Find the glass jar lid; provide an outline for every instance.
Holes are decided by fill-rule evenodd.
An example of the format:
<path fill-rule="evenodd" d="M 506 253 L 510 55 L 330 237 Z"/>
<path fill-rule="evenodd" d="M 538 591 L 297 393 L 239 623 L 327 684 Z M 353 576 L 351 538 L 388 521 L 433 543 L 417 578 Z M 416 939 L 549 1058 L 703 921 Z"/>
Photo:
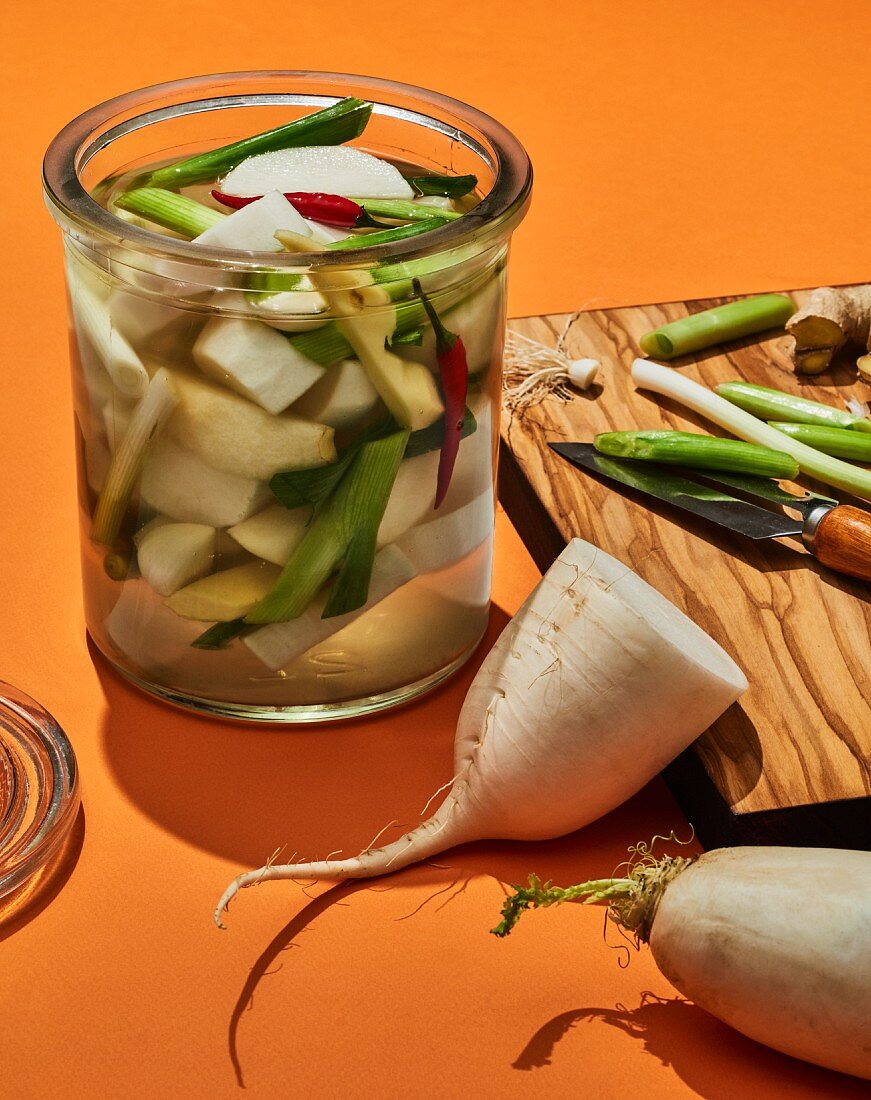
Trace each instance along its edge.
<path fill-rule="evenodd" d="M 80 801 L 77 766 L 74 751 L 62 728 L 46 710 L 19 689 L 0 681 L 0 898 L 17 889 L 47 863 L 62 845 L 75 821 Z"/>

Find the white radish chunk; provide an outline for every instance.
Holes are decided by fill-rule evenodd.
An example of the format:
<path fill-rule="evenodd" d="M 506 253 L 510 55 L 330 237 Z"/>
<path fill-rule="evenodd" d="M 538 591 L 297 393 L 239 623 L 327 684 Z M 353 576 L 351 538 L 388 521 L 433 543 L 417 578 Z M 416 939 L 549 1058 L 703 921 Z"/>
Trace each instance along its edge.
<path fill-rule="evenodd" d="M 428 195 L 420 197 L 415 200 L 418 205 L 426 206 L 449 211 L 456 211 L 456 207 L 454 201 L 448 196 Z"/>
<path fill-rule="evenodd" d="M 137 543 L 137 563 L 142 575 L 155 591 L 164 596 L 170 596 L 179 589 L 207 573 L 211 567 L 214 554 L 216 533 L 215 528 L 207 525 L 186 523 L 170 523 L 156 526 L 140 537 Z"/>
<path fill-rule="evenodd" d="M 312 232 L 307 223 L 280 191 L 271 190 L 259 199 L 235 211 L 194 239 L 194 243 L 221 248 L 268 252 L 279 252 L 282 247 L 275 237 L 275 232 L 280 229 L 290 229 L 304 236 L 311 236 Z M 256 195 L 261 192 L 249 192 Z"/>
<path fill-rule="evenodd" d="M 321 617 L 325 601 L 321 596 L 295 620 L 270 624 L 242 638 L 244 643 L 270 669 L 277 671 L 355 621 L 401 586 L 414 578 L 416 570 L 407 557 L 395 546 L 387 546 L 376 555 L 372 572 L 367 603 L 362 607 L 346 614 L 325 619 Z"/>
<path fill-rule="evenodd" d="M 445 515 L 435 514 L 436 518 L 411 528 L 398 540 L 397 544 L 421 574 L 433 572 L 446 568 L 465 557 L 491 536 L 494 525 L 494 502 L 492 490 L 488 489 L 472 501 Z"/>
<path fill-rule="evenodd" d="M 323 376 L 325 369 L 298 353 L 289 340 L 269 326 L 256 320 L 215 317 L 206 324 L 193 346 L 192 357 L 203 372 L 259 405 L 269 413 L 279 414 Z"/>
<path fill-rule="evenodd" d="M 323 376 L 294 404 L 292 411 L 295 415 L 340 429 L 369 416 L 376 408 L 380 399 L 365 370 L 357 360 L 344 360 L 328 368 Z"/>
<path fill-rule="evenodd" d="M 311 519 L 311 508 L 303 507 L 290 510 L 280 505 L 274 505 L 230 528 L 227 533 L 242 547 L 256 557 L 281 566 L 285 565 L 301 540 Z"/>
<path fill-rule="evenodd" d="M 167 599 L 166 606 L 176 614 L 184 618 L 202 621 L 218 622 L 229 621 L 243 616 L 270 591 L 281 572 L 276 566 L 262 562 L 251 562 L 204 577 L 181 589 Z"/>
<path fill-rule="evenodd" d="M 564 835 L 598 818 L 636 792 L 703 731 L 746 689 L 747 681 L 730 657 L 696 625 L 621 562 L 578 538 L 569 544 L 509 624 L 481 666 L 467 696 L 458 721 L 451 786 L 436 813 L 396 841 L 346 859 L 284 865 L 272 864 L 237 877 L 220 899 L 214 916 L 220 926 L 222 911 L 240 888 L 269 879 L 367 877 L 397 870 L 460 843 L 489 838 L 536 840 Z"/>
<path fill-rule="evenodd" d="M 249 157 L 229 172 L 222 182 L 221 189 L 224 193 L 237 196 L 261 195 L 272 190 L 283 193 L 313 192 L 374 198 L 413 199 L 414 191 L 395 167 L 386 161 L 349 146 L 312 146 L 279 150 Z"/>
<path fill-rule="evenodd" d="M 278 471 L 317 466 L 336 460 L 333 428 L 285 414 L 274 416 L 238 395 L 196 378 L 175 374 L 179 403 L 167 426 L 167 435 L 217 470 L 256 480 L 267 480 Z M 247 517 L 239 516 L 231 523 Z"/>
<path fill-rule="evenodd" d="M 197 456 L 163 437 L 152 447 L 143 467 L 140 489 L 141 500 L 154 510 L 181 522 L 205 524 L 214 527 L 225 527 L 238 523 L 262 508 L 269 498 L 269 488 L 260 481 L 214 469 Z"/>
<path fill-rule="evenodd" d="M 142 540 L 146 538 L 149 533 L 161 527 L 174 522 L 170 517 L 162 515 L 156 515 L 137 531 L 133 536 L 133 542 L 137 549 Z"/>
<path fill-rule="evenodd" d="M 82 334 L 90 342 L 118 390 L 127 397 L 140 397 L 148 387 L 148 374 L 139 356 L 129 342 L 113 323 L 109 305 L 78 272 L 72 263 L 67 263 L 67 275 L 71 306 L 77 334 Z"/>
<path fill-rule="evenodd" d="M 279 331 L 288 332 L 311 331 L 323 326 L 327 319 L 328 303 L 322 295 L 312 290 L 297 289 L 272 293 L 254 294 L 246 296 L 246 308 L 262 322 Z M 307 364 L 317 365 L 296 352 L 295 354 Z"/>
<path fill-rule="evenodd" d="M 122 656 L 152 674 L 169 668 L 192 653 L 191 645 L 203 631 L 202 623 L 181 619 L 166 608 L 164 602 L 143 579 L 124 583 L 119 597 L 105 621 L 106 632 L 110 641 Z"/>
<path fill-rule="evenodd" d="M 161 301 L 133 293 L 126 289 L 115 289 L 108 299 L 108 309 L 113 327 L 135 347 L 142 345 L 184 315 L 178 308 L 168 305 Z"/>
<path fill-rule="evenodd" d="M 308 220 L 307 224 L 310 230 L 313 240 L 321 243 L 328 244 L 347 239 L 351 234 L 348 230 L 318 222 Z"/>
<path fill-rule="evenodd" d="M 656 909 L 649 943 L 661 972 L 685 997 L 744 1034 L 781 1052 L 845 1073 L 871 1080 L 871 853 L 818 848 L 742 847 L 709 851 L 668 883 Z"/>

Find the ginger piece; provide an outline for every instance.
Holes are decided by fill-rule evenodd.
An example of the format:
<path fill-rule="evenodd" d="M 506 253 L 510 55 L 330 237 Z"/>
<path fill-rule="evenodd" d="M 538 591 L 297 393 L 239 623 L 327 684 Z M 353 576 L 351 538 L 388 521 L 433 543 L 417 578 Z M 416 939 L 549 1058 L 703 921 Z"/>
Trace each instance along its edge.
<path fill-rule="evenodd" d="M 825 287 L 813 291 L 805 304 L 787 322 L 786 329 L 795 339 L 793 358 L 797 374 L 817 374 L 827 369 L 835 353 L 849 342 L 869 349 L 869 329 L 871 325 L 871 284 L 854 288 L 837 289 Z"/>

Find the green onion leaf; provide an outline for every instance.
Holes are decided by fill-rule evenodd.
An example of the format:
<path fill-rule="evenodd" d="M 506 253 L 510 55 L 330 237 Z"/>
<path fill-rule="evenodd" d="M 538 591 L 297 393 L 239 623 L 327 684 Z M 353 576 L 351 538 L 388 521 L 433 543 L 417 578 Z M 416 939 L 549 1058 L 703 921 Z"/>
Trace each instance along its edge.
<path fill-rule="evenodd" d="M 768 421 L 770 427 L 825 454 L 840 458 L 864 462 L 871 462 L 871 437 L 866 433 L 838 427 L 832 427 L 803 423 L 787 423 L 775 421 Z"/>
<path fill-rule="evenodd" d="M 120 194 L 114 200 L 114 205 L 189 238 L 194 238 L 221 222 L 227 216 L 195 200 L 164 189 L 148 187 L 131 190 Z"/>
<path fill-rule="evenodd" d="M 814 424 L 866 432 L 871 432 L 871 419 L 857 416 L 850 412 L 776 389 L 739 381 L 732 381 L 715 386 L 716 393 L 738 407 L 762 419 L 773 419 L 796 423 Z"/>
<path fill-rule="evenodd" d="M 434 174 L 409 178 L 408 181 L 420 195 L 433 195 L 454 198 L 460 198 L 474 190 L 477 185 L 477 177 L 473 175 L 463 175 L 457 176 Z"/>
<path fill-rule="evenodd" d="M 214 181 L 251 156 L 282 149 L 313 145 L 338 145 L 358 137 L 364 130 L 371 114 L 373 105 L 350 96 L 329 107 L 276 128 L 158 169 L 151 173 L 150 186 L 176 188 L 204 181 Z"/>
<path fill-rule="evenodd" d="M 352 201 L 363 207 L 367 214 L 390 219 L 409 221 L 431 221 L 435 220 L 448 221 L 456 220 L 462 216 L 460 213 L 405 200 L 364 198 L 356 198 L 352 197 Z"/>
<path fill-rule="evenodd" d="M 598 452 L 609 456 L 687 466 L 691 468 L 719 470 L 764 477 L 792 479 L 799 473 L 799 463 L 787 453 L 751 443 L 710 436 L 698 433 L 659 430 L 601 433 L 594 438 L 594 446 Z"/>

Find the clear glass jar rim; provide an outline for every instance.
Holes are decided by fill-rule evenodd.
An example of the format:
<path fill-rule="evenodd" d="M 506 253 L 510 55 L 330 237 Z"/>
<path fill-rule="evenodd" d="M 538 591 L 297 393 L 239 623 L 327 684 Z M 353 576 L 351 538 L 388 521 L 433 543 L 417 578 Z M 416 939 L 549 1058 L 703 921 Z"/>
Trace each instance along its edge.
<path fill-rule="evenodd" d="M 259 268 L 266 262 L 262 253 L 200 246 L 173 238 L 159 236 L 117 218 L 92 198 L 78 178 L 83 154 L 95 155 L 114 138 L 162 119 L 216 109 L 222 100 L 229 106 L 301 102 L 316 96 L 334 100 L 342 97 L 342 82 L 362 84 L 373 93 L 397 93 L 417 99 L 423 106 L 430 104 L 483 135 L 493 151 L 494 184 L 478 205 L 465 216 L 423 235 L 373 247 L 315 253 L 268 253 L 270 269 L 308 267 L 315 258 L 319 266 L 360 266 L 404 260 L 449 251 L 465 244 L 473 237 L 484 245 L 487 239 L 507 234 L 522 217 L 528 205 L 532 181 L 532 166 L 520 141 L 497 120 L 459 100 L 416 86 L 361 75 L 297 70 L 265 70 L 205 75 L 152 85 L 106 100 L 75 118 L 59 132 L 48 147 L 43 164 L 43 187 L 54 217 L 63 225 L 66 221 L 92 237 L 147 253 L 150 257 L 224 268 Z M 419 111 L 376 101 L 375 112 L 398 117 L 452 134 L 490 161 L 488 149 L 458 126 L 448 126 Z M 246 92 L 243 87 L 268 81 L 323 82 L 324 91 Z M 150 112 L 147 101 L 184 94 L 203 95 L 227 83 L 239 86 L 235 93 L 187 100 Z M 89 143 L 96 131 L 114 117 L 141 106 L 145 110 L 106 132 L 102 143 Z"/>

